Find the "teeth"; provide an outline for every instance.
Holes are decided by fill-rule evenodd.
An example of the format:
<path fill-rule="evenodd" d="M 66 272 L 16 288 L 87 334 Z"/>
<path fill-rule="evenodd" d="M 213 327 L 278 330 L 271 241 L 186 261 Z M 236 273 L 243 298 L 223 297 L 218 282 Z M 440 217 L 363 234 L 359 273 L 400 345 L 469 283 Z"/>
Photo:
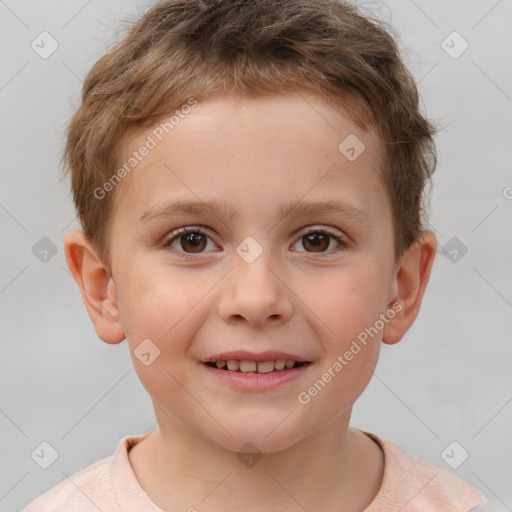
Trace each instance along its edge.
<path fill-rule="evenodd" d="M 257 363 L 254 361 L 242 360 L 240 363 L 240 371 L 245 373 L 252 372 L 256 371 L 257 367 Z"/>
<path fill-rule="evenodd" d="M 274 369 L 274 361 L 269 361 L 265 362 L 258 362 L 257 365 L 258 373 L 268 373 L 273 371 Z"/>
<path fill-rule="evenodd" d="M 228 360 L 227 363 L 228 370 L 235 371 L 239 370 L 240 366 L 240 361 L 236 360 Z"/>
<path fill-rule="evenodd" d="M 292 369 L 297 361 L 291 360 L 278 359 L 280 360 L 259 362 L 248 360 L 226 360 L 228 361 L 220 360 L 216 361 L 215 364 L 218 369 L 226 369 L 230 371 L 239 371 L 244 373 L 255 372 L 264 374 L 265 373 L 270 373 L 275 370 Z"/>

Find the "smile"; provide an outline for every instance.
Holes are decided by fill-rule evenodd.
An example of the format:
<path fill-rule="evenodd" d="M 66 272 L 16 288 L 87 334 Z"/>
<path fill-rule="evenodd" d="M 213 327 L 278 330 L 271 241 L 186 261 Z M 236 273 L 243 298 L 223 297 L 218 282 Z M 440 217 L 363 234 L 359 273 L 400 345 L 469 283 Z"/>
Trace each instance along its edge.
<path fill-rule="evenodd" d="M 231 359 L 229 360 L 218 360 L 215 362 L 210 362 L 204 363 L 211 367 L 232 372 L 265 374 L 274 373 L 278 371 L 284 371 L 307 364 L 306 362 L 300 362 L 290 359 L 287 360 L 283 359 L 264 361 L 242 360 Z"/>
<path fill-rule="evenodd" d="M 294 360 L 281 360 L 259 361 L 259 362 L 247 360 L 217 360 L 215 363 L 211 362 L 204 362 L 200 363 L 200 368 L 204 369 L 211 378 L 212 376 L 215 382 L 220 383 L 223 387 L 227 386 L 234 388 L 238 391 L 255 392 L 269 391 L 281 388 L 295 381 L 304 375 L 312 364 L 311 362 L 297 362 Z"/>

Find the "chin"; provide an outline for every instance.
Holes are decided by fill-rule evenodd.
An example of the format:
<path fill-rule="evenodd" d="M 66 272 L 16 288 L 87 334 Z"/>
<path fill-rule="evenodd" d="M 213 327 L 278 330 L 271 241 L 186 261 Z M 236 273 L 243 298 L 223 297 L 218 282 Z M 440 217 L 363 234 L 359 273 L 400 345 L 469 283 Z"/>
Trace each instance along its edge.
<path fill-rule="evenodd" d="M 213 441 L 227 449 L 237 452 L 250 452 L 269 453 L 278 452 L 286 449 L 301 440 L 301 436 L 296 432 L 292 433 L 289 428 L 282 428 L 282 425 L 276 428 L 279 422 L 265 422 L 258 426 L 255 422 L 235 425 L 224 425 L 231 436 L 222 430 L 213 435 L 207 435 L 203 433 Z M 284 418 L 280 418 L 280 422 Z"/>

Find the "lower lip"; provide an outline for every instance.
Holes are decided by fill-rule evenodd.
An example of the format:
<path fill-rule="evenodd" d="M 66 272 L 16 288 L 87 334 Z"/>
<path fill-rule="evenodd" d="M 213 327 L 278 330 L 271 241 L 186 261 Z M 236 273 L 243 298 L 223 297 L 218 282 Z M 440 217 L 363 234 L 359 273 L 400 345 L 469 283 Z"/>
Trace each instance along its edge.
<path fill-rule="evenodd" d="M 262 374 L 252 373 L 245 373 L 219 369 L 215 368 L 203 363 L 199 364 L 215 378 L 235 388 L 244 390 L 255 391 L 269 390 L 278 388 L 301 377 L 308 369 L 311 363 L 303 364 L 302 366 L 290 369 L 280 370 L 273 373 Z"/>

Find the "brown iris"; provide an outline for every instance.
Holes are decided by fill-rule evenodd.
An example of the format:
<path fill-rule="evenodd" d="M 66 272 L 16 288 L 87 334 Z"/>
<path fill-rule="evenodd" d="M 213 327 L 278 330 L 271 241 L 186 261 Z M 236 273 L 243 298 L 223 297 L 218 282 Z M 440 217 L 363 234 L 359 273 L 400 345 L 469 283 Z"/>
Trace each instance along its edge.
<path fill-rule="evenodd" d="M 302 244 L 305 249 L 310 250 L 307 246 L 309 243 L 313 248 L 313 252 L 322 252 L 322 249 L 327 250 L 329 246 L 330 235 L 322 233 L 311 233 L 304 236 Z"/>
<path fill-rule="evenodd" d="M 198 233 L 189 233 L 180 237 L 180 241 L 183 248 L 188 252 L 194 253 L 198 253 L 205 249 L 206 243 L 206 236 L 202 234 Z"/>

